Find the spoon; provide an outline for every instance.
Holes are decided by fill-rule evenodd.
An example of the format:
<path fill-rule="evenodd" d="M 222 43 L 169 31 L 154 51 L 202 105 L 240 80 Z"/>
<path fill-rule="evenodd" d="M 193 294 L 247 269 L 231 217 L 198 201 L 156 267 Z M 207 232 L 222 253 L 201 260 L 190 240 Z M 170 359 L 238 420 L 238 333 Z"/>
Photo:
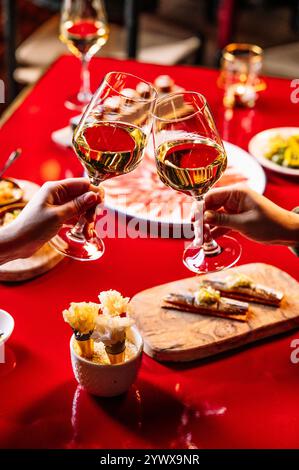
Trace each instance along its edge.
<path fill-rule="evenodd" d="M 19 148 L 18 148 L 10 154 L 3 167 L 0 171 L 0 179 L 2 176 L 9 167 L 18 159 L 22 152 L 23 151 Z"/>

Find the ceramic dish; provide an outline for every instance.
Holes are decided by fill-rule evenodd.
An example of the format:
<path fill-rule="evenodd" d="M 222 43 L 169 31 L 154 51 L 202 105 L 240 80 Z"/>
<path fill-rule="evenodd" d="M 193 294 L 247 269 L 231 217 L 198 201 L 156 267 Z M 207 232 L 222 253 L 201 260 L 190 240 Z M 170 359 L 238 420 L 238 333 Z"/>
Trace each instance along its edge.
<path fill-rule="evenodd" d="M 4 344 L 9 338 L 11 335 L 14 329 L 14 320 L 12 316 L 7 312 L 4 310 L 0 309 L 0 345 Z"/>
<path fill-rule="evenodd" d="M 278 136 L 283 138 L 287 138 L 295 135 L 299 135 L 299 127 L 280 127 L 278 128 L 274 128 L 263 131 L 255 135 L 250 141 L 248 147 L 250 152 L 262 166 L 266 168 L 281 174 L 292 176 L 299 176 L 299 168 L 293 168 L 287 167 L 280 165 L 265 157 L 265 155 L 269 149 L 269 143 L 272 138 Z"/>
<path fill-rule="evenodd" d="M 113 365 L 109 364 L 98 364 L 82 357 L 77 354 L 74 348 L 74 334 L 71 338 L 70 343 L 71 362 L 74 374 L 77 381 L 85 390 L 94 395 L 105 397 L 117 396 L 127 391 L 136 378 L 141 362 L 143 347 L 143 341 L 141 336 L 136 327 L 132 325 L 127 334 L 128 339 L 137 346 L 137 354 L 131 359 L 122 363 Z"/>

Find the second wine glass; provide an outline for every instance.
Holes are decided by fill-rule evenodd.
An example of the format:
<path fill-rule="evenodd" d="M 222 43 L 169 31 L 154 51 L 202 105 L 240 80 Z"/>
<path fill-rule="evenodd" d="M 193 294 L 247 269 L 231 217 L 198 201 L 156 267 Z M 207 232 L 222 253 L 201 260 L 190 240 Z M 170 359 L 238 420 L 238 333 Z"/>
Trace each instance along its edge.
<path fill-rule="evenodd" d="M 191 245 L 186 248 L 183 255 L 183 262 L 190 271 L 197 273 L 204 273 L 218 271 L 231 266 L 240 258 L 241 248 L 238 242 L 231 237 L 223 236 L 218 243 L 210 236 L 204 240 L 203 222 L 204 204 L 204 196 L 211 187 L 219 180 L 227 165 L 227 158 L 225 150 L 206 100 L 201 94 L 194 92 L 176 92 L 157 100 L 154 123 L 154 141 L 157 171 L 162 182 L 173 189 L 193 197 L 195 206 L 194 239 Z"/>
<path fill-rule="evenodd" d="M 73 144 L 75 151 L 87 174 L 92 184 L 98 186 L 105 180 L 133 171 L 141 161 L 152 128 L 153 112 L 157 94 L 151 84 L 131 74 L 119 72 L 110 72 L 105 77 L 102 83 L 94 95 L 73 135 Z M 59 252 L 68 256 L 82 261 L 99 259 L 104 252 L 104 244 L 95 231 L 94 224 L 88 224 L 84 215 L 79 220 L 75 225 L 71 223 L 64 226 L 56 236 L 52 239 L 51 243 Z"/>

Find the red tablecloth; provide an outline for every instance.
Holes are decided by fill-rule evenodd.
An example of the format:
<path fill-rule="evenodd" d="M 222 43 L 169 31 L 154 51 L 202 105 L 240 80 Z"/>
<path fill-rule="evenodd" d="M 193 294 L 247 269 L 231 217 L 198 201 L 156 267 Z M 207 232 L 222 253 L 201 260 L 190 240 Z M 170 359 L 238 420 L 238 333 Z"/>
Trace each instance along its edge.
<path fill-rule="evenodd" d="M 193 364 L 181 365 L 161 365 L 145 355 L 138 380 L 126 396 L 113 399 L 96 399 L 78 388 L 72 373 L 69 358 L 69 327 L 62 321 L 61 312 L 70 301 L 95 300 L 101 290 L 114 288 L 129 296 L 154 285 L 189 276 L 181 261 L 183 242 L 179 240 L 145 239 L 107 239 L 105 256 L 97 262 L 83 263 L 66 260 L 46 275 L 26 283 L 0 286 L 0 307 L 14 315 L 16 325 L 13 335 L 7 346 L 7 365 L 0 365 L 0 447 L 120 448 L 153 447 L 237 448 L 252 447 L 298 447 L 299 423 L 299 366 L 290 362 L 291 340 L 299 336 L 296 332 L 252 346 L 240 351 Z M 63 106 L 65 98 L 77 90 L 79 85 L 79 63 L 73 57 L 63 57 L 55 63 L 0 130 L 0 164 L 13 148 L 22 147 L 23 155 L 10 172 L 12 176 L 29 179 L 40 183 L 45 180 L 79 174 L 82 170 L 71 151 L 60 148 L 50 141 L 51 132 L 66 125 L 71 115 Z M 246 149 L 249 138 L 258 131 L 275 126 L 298 125 L 299 107 L 290 101 L 290 81 L 267 78 L 268 89 L 261 95 L 255 110 L 238 110 L 231 121 L 224 122 L 220 94 L 216 86 L 217 72 L 202 68 L 168 67 L 105 59 L 94 59 L 91 64 L 92 84 L 94 89 L 106 72 L 117 69 L 134 73 L 152 81 L 160 73 L 172 74 L 178 84 L 206 94 L 224 138 Z M 299 279 L 298 260 L 287 248 L 263 246 L 242 239 L 243 253 L 240 262 L 264 262 L 273 264 Z M 268 173 L 266 195 L 282 206 L 290 209 L 299 203 L 298 181 Z"/>

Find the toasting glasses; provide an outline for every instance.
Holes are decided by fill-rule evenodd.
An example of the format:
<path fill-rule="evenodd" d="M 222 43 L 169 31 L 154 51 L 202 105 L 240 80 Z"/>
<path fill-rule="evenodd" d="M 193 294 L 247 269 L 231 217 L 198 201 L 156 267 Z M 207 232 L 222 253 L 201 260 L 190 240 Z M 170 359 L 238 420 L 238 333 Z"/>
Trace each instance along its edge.
<path fill-rule="evenodd" d="M 94 95 L 73 135 L 73 144 L 76 154 L 86 171 L 93 185 L 99 186 L 104 180 L 131 172 L 136 168 L 141 161 L 148 137 L 151 132 L 153 111 L 157 95 L 155 89 L 148 83 L 134 75 L 118 72 L 111 72 L 106 75 L 102 83 Z M 94 260 L 100 258 L 104 252 L 104 243 L 97 235 L 93 224 L 88 225 L 85 217 L 81 216 L 78 222 L 74 225 L 65 225 L 51 242 L 58 251 L 70 257 L 80 260 Z"/>
<path fill-rule="evenodd" d="M 241 248 L 237 241 L 231 237 L 224 236 L 219 240 L 219 244 L 210 236 L 204 239 L 203 226 L 204 196 L 211 187 L 219 180 L 227 165 L 227 157 L 211 113 L 205 98 L 201 94 L 194 92 L 180 92 L 170 94 L 158 100 L 156 105 L 153 131 L 157 171 L 162 182 L 173 189 L 187 194 L 193 197 L 196 215 L 194 225 L 194 231 L 195 237 L 191 245 L 184 251 L 183 262 L 190 271 L 197 273 L 203 273 L 221 270 L 235 264 L 241 253 Z"/>
<path fill-rule="evenodd" d="M 69 109 L 82 111 L 91 99 L 89 65 L 90 60 L 95 53 L 107 42 L 108 38 L 109 32 L 104 5 L 102 0 L 64 0 L 62 5 L 60 29 L 60 38 L 67 46 L 72 53 L 81 60 L 82 64 L 81 77 L 81 87 L 78 94 L 69 98 L 65 104 Z"/>

